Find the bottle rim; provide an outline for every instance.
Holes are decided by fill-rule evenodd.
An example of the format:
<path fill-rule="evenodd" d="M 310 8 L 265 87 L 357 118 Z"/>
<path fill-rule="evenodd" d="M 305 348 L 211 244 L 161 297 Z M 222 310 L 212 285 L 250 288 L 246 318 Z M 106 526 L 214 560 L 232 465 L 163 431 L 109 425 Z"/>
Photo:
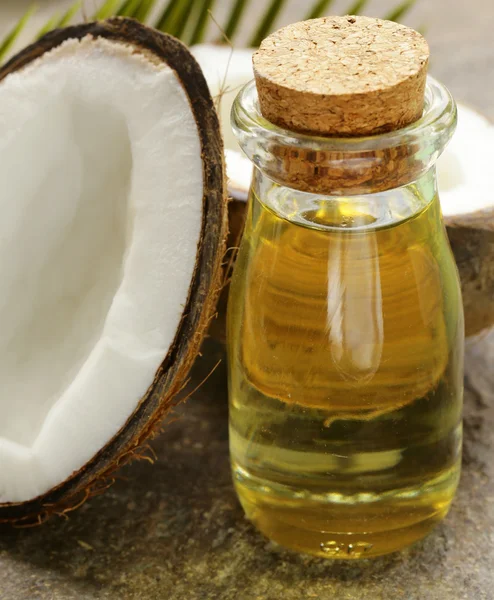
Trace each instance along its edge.
<path fill-rule="evenodd" d="M 406 184 L 417 179 L 433 166 L 446 147 L 453 135 L 457 125 L 457 110 L 455 101 L 447 88 L 433 77 L 428 75 L 425 96 L 424 112 L 419 120 L 399 130 L 362 137 L 326 137 L 295 132 L 275 125 L 263 117 L 260 108 L 255 81 L 251 81 L 241 89 L 234 102 L 231 115 L 232 127 L 242 150 L 253 163 L 276 182 L 305 191 L 325 191 L 333 193 L 361 193 L 365 191 L 381 191 Z M 288 175 L 290 170 L 296 173 L 297 177 Z M 298 163 L 294 167 L 294 156 Z"/>
<path fill-rule="evenodd" d="M 253 135 L 257 135 L 278 138 L 291 145 L 297 145 L 342 152 L 358 152 L 371 149 L 377 150 L 402 146 L 405 138 L 412 140 L 417 139 L 441 140 L 443 148 L 447 145 L 454 132 L 457 117 L 456 110 L 456 104 L 448 88 L 431 76 L 428 76 L 425 94 L 425 101 L 423 114 L 419 120 L 401 129 L 369 136 L 357 137 L 327 137 L 301 133 L 282 128 L 272 123 L 263 117 L 260 108 L 255 80 L 249 82 L 239 91 L 232 108 L 232 125 L 236 134 L 239 129 L 239 133 L 251 131 Z"/>

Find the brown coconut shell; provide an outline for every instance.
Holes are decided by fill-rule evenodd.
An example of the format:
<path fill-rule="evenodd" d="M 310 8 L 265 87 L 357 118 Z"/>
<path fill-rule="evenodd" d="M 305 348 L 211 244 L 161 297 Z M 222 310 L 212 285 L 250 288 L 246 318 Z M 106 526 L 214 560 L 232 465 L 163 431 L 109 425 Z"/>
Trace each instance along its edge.
<path fill-rule="evenodd" d="M 187 48 L 177 39 L 146 27 L 131 19 L 116 18 L 102 22 L 79 25 L 51 32 L 10 60 L 0 71 L 0 81 L 10 74 L 19 70 L 69 39 L 81 39 L 86 37 L 101 38 L 131 46 L 135 52 L 144 54 L 149 59 L 166 64 L 175 70 L 189 99 L 200 133 L 204 178 L 203 215 L 202 230 L 195 271 L 183 317 L 174 341 L 147 392 L 121 430 L 86 465 L 57 487 L 31 501 L 0 505 L 0 522 L 12 522 L 22 526 L 41 522 L 51 515 L 65 513 L 108 486 L 116 469 L 135 458 L 141 458 L 146 441 L 154 434 L 162 420 L 178 402 L 177 395 L 186 384 L 188 372 L 198 354 L 203 337 L 215 313 L 217 300 L 223 281 L 222 262 L 225 251 L 228 227 L 226 189 L 222 139 L 216 111 L 201 69 Z M 163 202 L 167 195 L 164 190 Z"/>
<path fill-rule="evenodd" d="M 456 220 L 451 222 L 446 219 L 447 229 L 450 242 L 459 271 L 462 290 L 465 318 L 465 330 L 466 336 L 472 336 L 484 330 L 494 326 L 494 231 L 476 226 L 472 220 L 468 219 L 468 226 Z M 494 215 L 490 215 L 491 223 L 494 223 Z"/>

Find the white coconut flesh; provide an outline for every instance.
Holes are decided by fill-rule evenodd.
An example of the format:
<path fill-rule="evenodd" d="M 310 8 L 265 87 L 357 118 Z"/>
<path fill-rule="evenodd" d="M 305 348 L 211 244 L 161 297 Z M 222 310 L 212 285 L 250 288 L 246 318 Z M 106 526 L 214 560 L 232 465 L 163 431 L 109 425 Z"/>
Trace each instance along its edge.
<path fill-rule="evenodd" d="M 458 104 L 458 127 L 452 140 L 444 153 L 440 158 L 437 165 L 438 181 L 442 210 L 446 223 L 452 221 L 461 224 L 461 217 L 478 212 L 484 212 L 485 219 L 481 219 L 475 224 L 480 228 L 493 228 L 494 215 L 494 200 L 490 175 L 492 168 L 492 149 L 494 145 L 494 127 L 488 119 L 464 105 Z"/>
<path fill-rule="evenodd" d="M 462 104 L 458 104 L 458 128 L 452 140 L 437 164 L 440 195 L 443 214 L 446 222 L 453 221 L 461 224 L 461 216 L 470 214 L 477 211 L 487 210 L 494 213 L 494 204 L 490 174 L 491 168 L 491 150 L 494 144 L 494 127 L 486 118 Z M 230 191 L 236 199 L 246 200 L 252 173 L 252 165 L 240 150 L 230 126 L 230 112 L 235 97 L 241 87 L 253 79 L 252 57 L 253 49 L 236 49 L 232 52 L 231 48 L 204 44 L 195 46 L 192 50 L 204 73 L 213 96 L 220 95 L 223 88 L 228 91 L 221 96 L 220 116 L 225 140 L 227 171 Z M 494 224 L 494 214 L 488 219 L 478 223 L 478 227 L 492 228 Z"/>
<path fill-rule="evenodd" d="M 3 286 L 0 307 L 0 503 L 28 501 L 48 491 L 85 465 L 124 425 L 147 390 L 175 338 L 189 294 L 202 227 L 203 174 L 199 133 L 186 93 L 172 68 L 155 64 L 121 44 L 88 37 L 82 41 L 70 40 L 0 83 L 0 280 Z"/>

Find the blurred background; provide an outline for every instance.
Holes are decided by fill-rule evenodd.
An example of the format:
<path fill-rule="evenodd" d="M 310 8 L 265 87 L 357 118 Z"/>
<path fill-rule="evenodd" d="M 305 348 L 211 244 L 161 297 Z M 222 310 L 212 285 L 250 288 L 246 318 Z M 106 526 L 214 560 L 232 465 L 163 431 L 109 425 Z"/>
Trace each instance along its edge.
<path fill-rule="evenodd" d="M 431 72 L 447 84 L 458 99 L 477 108 L 494 119 L 494 4 L 493 0 L 416 0 L 412 8 L 399 20 L 424 32 L 432 48 L 432 59 Z M 61 15 L 75 0 L 36 0 L 36 10 L 16 44 L 16 49 L 31 41 L 34 35 L 56 14 Z M 248 0 L 233 42 L 237 46 L 247 45 L 263 16 L 272 4 L 271 0 Z M 4 37 L 32 4 L 33 0 L 0 0 L 0 39 Z M 283 6 L 270 29 L 304 18 L 311 7 L 317 4 L 317 0 L 288 0 L 277 2 Z M 369 0 L 360 4 L 362 14 L 382 17 L 402 4 L 401 0 Z M 224 26 L 237 0 L 216 0 L 212 5 L 215 19 Z M 329 3 L 325 14 L 347 14 L 352 6 L 356 5 L 355 0 L 335 0 Z M 105 0 L 84 0 L 82 4 L 84 12 L 90 18 L 102 5 Z M 218 39 L 219 29 L 209 18 L 205 33 L 206 39 L 213 40 Z M 150 19 L 160 15 L 167 4 L 167 0 L 157 0 Z M 113 5 L 118 8 L 119 0 L 114 0 Z M 80 13 L 74 20 L 82 19 Z"/>

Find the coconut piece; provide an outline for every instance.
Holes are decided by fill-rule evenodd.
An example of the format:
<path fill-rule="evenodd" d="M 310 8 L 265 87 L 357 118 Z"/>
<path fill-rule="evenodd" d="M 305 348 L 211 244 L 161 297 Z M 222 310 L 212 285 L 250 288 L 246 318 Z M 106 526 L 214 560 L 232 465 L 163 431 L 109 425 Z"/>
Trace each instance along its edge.
<path fill-rule="evenodd" d="M 488 231 L 482 228 L 460 227 L 456 226 L 446 226 L 451 245 L 459 271 L 461 284 L 465 317 L 465 331 L 467 336 L 473 336 L 494 325 L 494 231 Z"/>
<path fill-rule="evenodd" d="M 490 177 L 490 150 L 494 142 L 494 127 L 488 119 L 460 103 L 458 109 L 458 126 L 455 136 L 444 154 L 438 162 L 438 179 L 442 210 L 450 241 L 460 273 L 465 313 L 465 327 L 467 335 L 471 336 L 494 325 L 494 205 Z"/>
<path fill-rule="evenodd" d="M 0 521 L 38 519 L 65 510 L 101 487 L 101 479 L 129 460 L 154 430 L 159 420 L 174 406 L 213 313 L 222 278 L 221 264 L 227 228 L 222 144 L 216 113 L 201 70 L 182 43 L 124 18 L 54 31 L 12 59 L 0 72 L 0 174 L 2 181 L 0 237 L 0 277 L 2 281 L 0 360 Z"/>
<path fill-rule="evenodd" d="M 490 175 L 491 163 L 490 151 L 494 142 L 494 127 L 487 118 L 466 106 L 458 104 L 458 126 L 454 137 L 443 155 L 438 162 L 438 181 L 444 218 L 447 224 L 453 226 L 468 226 L 489 230 L 494 230 L 494 210 Z"/>

